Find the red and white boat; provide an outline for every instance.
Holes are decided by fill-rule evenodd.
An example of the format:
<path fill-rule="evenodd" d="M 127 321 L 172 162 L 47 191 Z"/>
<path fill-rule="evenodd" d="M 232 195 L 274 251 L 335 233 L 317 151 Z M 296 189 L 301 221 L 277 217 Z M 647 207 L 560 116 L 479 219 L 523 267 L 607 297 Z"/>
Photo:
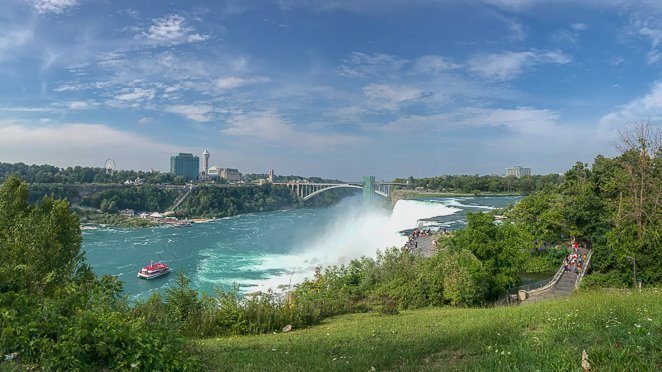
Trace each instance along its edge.
<path fill-rule="evenodd" d="M 159 277 L 168 274 L 170 270 L 167 264 L 159 262 L 160 263 L 153 263 L 153 261 L 150 261 L 150 265 L 145 266 L 138 272 L 137 276 L 144 279 L 151 279 Z"/>

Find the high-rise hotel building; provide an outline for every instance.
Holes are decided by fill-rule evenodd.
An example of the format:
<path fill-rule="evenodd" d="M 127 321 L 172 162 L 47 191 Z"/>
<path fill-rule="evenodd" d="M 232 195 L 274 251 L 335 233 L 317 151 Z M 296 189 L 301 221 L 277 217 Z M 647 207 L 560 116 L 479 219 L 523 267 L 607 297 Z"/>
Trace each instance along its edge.
<path fill-rule="evenodd" d="M 177 155 L 170 157 L 170 173 L 176 176 L 181 176 L 188 181 L 193 180 L 197 180 L 199 175 L 200 165 L 200 160 L 198 156 L 194 156 L 190 153 L 180 153 Z"/>

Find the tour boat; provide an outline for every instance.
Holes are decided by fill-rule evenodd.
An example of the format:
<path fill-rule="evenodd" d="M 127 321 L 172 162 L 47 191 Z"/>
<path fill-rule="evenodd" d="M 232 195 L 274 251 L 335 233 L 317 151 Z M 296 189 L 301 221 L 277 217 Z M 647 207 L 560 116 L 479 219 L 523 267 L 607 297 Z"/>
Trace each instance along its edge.
<path fill-rule="evenodd" d="M 165 275 L 170 272 L 168 265 L 165 263 L 154 263 L 151 260 L 150 265 L 144 267 L 138 272 L 137 276 L 144 279 L 151 279 Z"/>

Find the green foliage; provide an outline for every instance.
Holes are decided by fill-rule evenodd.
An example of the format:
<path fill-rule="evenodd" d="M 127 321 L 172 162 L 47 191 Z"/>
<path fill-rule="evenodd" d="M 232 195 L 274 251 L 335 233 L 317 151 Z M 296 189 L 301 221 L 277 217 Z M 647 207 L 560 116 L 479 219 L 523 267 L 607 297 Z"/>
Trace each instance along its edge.
<path fill-rule="evenodd" d="M 593 287 L 599 284 L 621 286 L 625 283 L 633 284 L 633 257 L 637 262 L 637 279 L 648 285 L 655 285 L 662 282 L 662 212 L 660 201 L 662 194 L 662 159 L 660 155 L 659 130 L 656 138 L 653 128 L 635 125 L 632 130 L 624 135 L 625 149 L 619 157 L 611 158 L 597 155 L 591 167 L 579 162 L 566 173 L 562 184 L 525 197 L 507 213 L 517 225 L 531 233 L 538 244 L 545 242 L 556 242 L 564 237 L 573 236 L 582 241 L 587 241 L 593 248 L 592 263 L 593 275 L 598 274 L 595 279 L 586 278 Z"/>
<path fill-rule="evenodd" d="M 173 336 L 172 331 L 150 324 L 141 318 L 129 316 L 123 309 L 121 302 L 110 300 L 101 283 L 80 285 L 72 283 L 67 285 L 55 297 L 41 298 L 22 292 L 0 292 L 0 351 L 4 355 L 16 351 L 24 363 L 35 363 L 47 370 L 86 370 L 108 368 L 123 370 L 134 369 L 147 371 L 168 369 L 175 370 L 194 369 L 198 363 L 186 355 L 187 349 L 183 339 Z"/>
<path fill-rule="evenodd" d="M 558 244 L 560 245 L 543 247 L 543 249 L 534 251 L 526 260 L 523 272 L 530 273 L 555 272 L 559 268 L 563 260 L 571 251 L 571 249 L 564 245 Z"/>
<path fill-rule="evenodd" d="M 29 205 L 27 186 L 11 176 L 0 189 L 0 292 L 9 291 L 26 291 L 39 295 L 48 295 L 53 293 L 55 289 L 72 280 L 77 275 L 81 275 L 90 270 L 83 264 L 84 258 L 80 250 L 82 241 L 77 215 L 69 213 L 69 206 L 65 201 L 46 198 L 36 205 Z"/>
<path fill-rule="evenodd" d="M 78 217 L 69 211 L 68 202 L 47 197 L 35 205 L 28 203 L 28 187 L 14 177 L 9 177 L 0 190 L 0 355 L 18 353 L 20 365 L 27 367 L 35 364 L 45 370 L 98 370 L 111 368 L 121 370 L 134 369 L 150 371 L 155 370 L 188 370 L 198 368 L 198 362 L 187 354 L 187 347 L 177 331 L 149 323 L 144 318 L 133 316 L 124 300 L 120 296 L 122 285 L 117 279 L 110 277 L 97 278 L 85 263 L 81 248 L 81 236 Z"/>
<path fill-rule="evenodd" d="M 106 169 L 101 167 L 83 167 L 79 166 L 64 168 L 60 168 L 49 165 L 27 165 L 23 163 L 10 164 L 0 162 L 0 181 L 4 181 L 12 175 L 16 176 L 28 183 L 47 184 L 57 183 L 58 184 L 79 184 L 94 183 L 101 184 L 112 183 L 119 184 L 129 180 L 133 181 L 139 177 L 144 183 L 151 184 L 159 184 L 172 183 L 174 178 L 171 174 L 154 171 L 149 172 L 128 170 L 116 170 L 109 174 Z"/>
<path fill-rule="evenodd" d="M 117 211 L 124 209 L 132 209 L 136 211 L 163 211 L 172 204 L 179 194 L 179 190 L 164 190 L 154 186 L 146 185 L 138 187 L 126 187 L 113 189 L 109 189 L 97 192 L 88 197 L 84 197 L 81 204 L 90 207 L 97 208 L 106 213 L 117 213 Z"/>
<path fill-rule="evenodd" d="M 475 175 L 446 175 L 429 178 L 414 179 L 412 176 L 407 179 L 396 179 L 395 182 L 408 184 L 409 187 L 413 188 L 420 187 L 426 190 L 436 191 L 451 192 L 474 193 L 488 192 L 529 193 L 533 191 L 542 190 L 549 186 L 561 184 L 563 178 L 557 174 L 551 174 L 547 175 L 540 175 L 526 176 L 519 178 L 513 176 L 507 177 L 503 177 L 495 175 L 487 175 L 483 176 Z"/>
<path fill-rule="evenodd" d="M 267 184 L 260 186 L 230 187 L 207 187 L 195 189 L 177 211 L 180 216 L 225 217 L 243 213 L 270 211 L 296 206 L 298 202 L 295 195 L 287 187 Z"/>
<path fill-rule="evenodd" d="M 452 238 L 445 240 L 450 249 L 458 251 L 464 249 L 471 251 L 476 258 L 481 262 L 487 275 L 486 280 L 487 288 L 486 299 L 495 300 L 509 288 L 518 285 L 520 281 L 520 274 L 523 270 L 527 255 L 533 246 L 533 237 L 525 230 L 515 224 L 509 223 L 495 224 L 493 214 L 479 212 L 467 214 L 467 228 L 456 231 Z"/>

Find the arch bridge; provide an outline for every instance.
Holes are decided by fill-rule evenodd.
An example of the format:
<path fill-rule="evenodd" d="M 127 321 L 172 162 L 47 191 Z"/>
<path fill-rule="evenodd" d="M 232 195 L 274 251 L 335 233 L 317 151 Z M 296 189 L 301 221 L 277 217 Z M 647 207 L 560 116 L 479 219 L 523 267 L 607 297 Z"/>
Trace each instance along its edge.
<path fill-rule="evenodd" d="M 386 198 L 390 197 L 391 191 L 394 186 L 406 186 L 403 184 L 384 182 L 375 182 L 374 176 L 366 176 L 362 182 L 328 183 L 291 182 L 281 183 L 275 183 L 275 184 L 287 186 L 295 194 L 301 199 L 306 201 L 323 192 L 335 189 L 344 188 L 361 189 L 363 192 L 364 200 L 372 200 L 375 194 Z"/>

